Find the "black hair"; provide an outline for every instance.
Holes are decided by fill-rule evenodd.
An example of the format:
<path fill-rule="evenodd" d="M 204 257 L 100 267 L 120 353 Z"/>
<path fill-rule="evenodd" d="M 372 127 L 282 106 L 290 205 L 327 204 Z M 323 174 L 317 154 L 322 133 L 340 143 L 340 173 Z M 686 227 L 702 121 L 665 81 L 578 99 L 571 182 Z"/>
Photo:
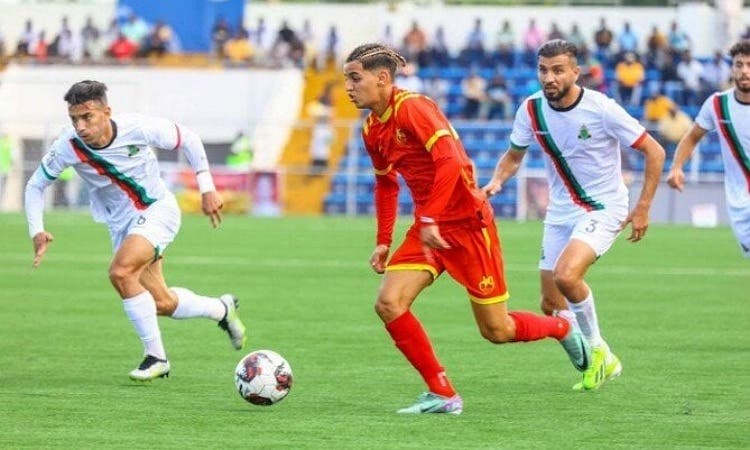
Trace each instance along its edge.
<path fill-rule="evenodd" d="M 578 51 L 577 47 L 573 43 L 560 39 L 554 39 L 544 43 L 537 51 L 537 57 L 545 57 L 549 58 L 561 55 L 568 55 L 577 61 Z"/>
<path fill-rule="evenodd" d="M 738 55 L 750 56 L 750 40 L 741 40 L 736 43 L 730 48 L 729 53 L 730 57 L 733 58 Z"/>
<path fill-rule="evenodd" d="M 83 104 L 89 101 L 98 101 L 107 106 L 107 86 L 103 83 L 97 81 L 87 80 L 74 83 L 64 96 L 64 99 L 70 106 Z"/>
<path fill-rule="evenodd" d="M 360 62 L 365 70 L 371 70 L 377 68 L 385 68 L 389 70 L 392 78 L 394 78 L 399 67 L 406 65 L 406 59 L 395 50 L 383 44 L 377 43 L 363 44 L 355 48 L 349 55 L 346 60 L 347 63 L 356 61 Z"/>

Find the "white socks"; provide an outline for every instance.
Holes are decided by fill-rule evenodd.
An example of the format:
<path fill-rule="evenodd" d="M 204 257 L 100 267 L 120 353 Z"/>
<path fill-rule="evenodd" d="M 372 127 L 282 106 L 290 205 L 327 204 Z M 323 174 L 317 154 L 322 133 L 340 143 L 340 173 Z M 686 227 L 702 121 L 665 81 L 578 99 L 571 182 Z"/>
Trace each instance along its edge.
<path fill-rule="evenodd" d="M 160 359 L 166 359 L 166 356 L 162 341 L 159 327 L 157 319 L 156 305 L 152 296 L 148 291 L 144 292 L 133 297 L 129 298 L 123 299 L 123 305 L 126 315 L 128 316 L 144 346 L 145 354 L 154 356 Z"/>
<path fill-rule="evenodd" d="M 178 303 L 176 308 L 171 317 L 174 319 L 182 319 L 198 317 L 210 318 L 218 322 L 223 319 L 226 313 L 226 307 L 219 299 L 211 297 L 202 296 L 195 293 L 188 289 L 180 287 L 171 287 L 170 290 L 178 297 Z"/>
<path fill-rule="evenodd" d="M 597 347 L 605 344 L 600 333 L 593 295 L 590 289 L 589 294 L 582 302 L 576 303 L 566 300 L 569 308 L 575 315 L 581 331 L 592 347 Z"/>

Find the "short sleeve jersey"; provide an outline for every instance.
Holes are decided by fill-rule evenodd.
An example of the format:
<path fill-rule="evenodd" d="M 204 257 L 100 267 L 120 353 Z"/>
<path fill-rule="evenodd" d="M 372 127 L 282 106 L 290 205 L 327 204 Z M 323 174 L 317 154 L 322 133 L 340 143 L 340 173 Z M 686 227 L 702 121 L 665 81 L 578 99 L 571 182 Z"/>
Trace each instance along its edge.
<path fill-rule="evenodd" d="M 539 144 L 545 155 L 547 177 L 550 184 L 550 200 L 545 221 L 549 223 L 567 223 L 585 212 L 615 207 L 628 207 L 628 191 L 622 180 L 620 152 L 620 146 L 638 147 L 646 135 L 645 129 L 620 106 L 613 100 L 598 92 L 581 88 L 581 94 L 574 104 L 564 109 L 556 109 L 551 107 L 540 91 L 527 98 L 517 111 L 510 138 L 512 150 L 524 150 L 534 142 Z"/>
<path fill-rule="evenodd" d="M 719 135 L 722 155 L 725 171 L 725 191 L 727 203 L 731 208 L 750 208 L 750 104 L 740 103 L 735 97 L 733 89 L 711 95 L 703 104 L 695 120 L 696 125 L 708 131 L 716 131 Z"/>
<path fill-rule="evenodd" d="M 435 172 L 435 165 L 431 151 L 436 142 L 441 138 L 454 139 L 458 142 L 456 154 L 450 156 L 458 159 L 460 163 L 460 175 L 445 209 L 433 219 L 442 222 L 477 217 L 477 213 L 487 207 L 476 185 L 472 163 L 462 146 L 454 129 L 434 101 L 423 95 L 394 88 L 390 104 L 384 113 L 379 117 L 372 113 L 366 118 L 362 132 L 365 146 L 371 158 L 376 174 L 382 175 L 395 171 L 401 175 L 411 192 L 417 211 L 424 207 L 432 195 Z"/>
<path fill-rule="evenodd" d="M 84 182 L 89 192 L 92 212 L 95 220 L 108 223 L 112 227 L 125 226 L 134 213 L 145 209 L 169 193 L 161 177 L 157 160 L 151 148 L 176 149 L 182 144 L 179 126 L 167 120 L 136 115 L 123 115 L 112 118 L 114 138 L 105 148 L 91 148 L 80 139 L 72 126 L 68 125 L 42 158 L 41 167 L 46 178 L 54 180 L 68 167 L 72 166 Z"/>

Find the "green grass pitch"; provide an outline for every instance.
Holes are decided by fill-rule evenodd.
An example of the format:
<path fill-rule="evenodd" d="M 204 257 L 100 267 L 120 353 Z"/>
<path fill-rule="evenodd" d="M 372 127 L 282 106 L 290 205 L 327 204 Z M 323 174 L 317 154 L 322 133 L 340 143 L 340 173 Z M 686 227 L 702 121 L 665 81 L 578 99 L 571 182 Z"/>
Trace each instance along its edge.
<path fill-rule="evenodd" d="M 750 262 L 742 259 L 728 228 L 706 229 L 653 225 L 644 241 L 633 245 L 621 237 L 613 249 L 593 267 L 587 278 L 595 292 L 603 333 L 623 362 L 624 374 L 595 393 L 578 393 L 571 390 L 578 377 L 555 341 L 496 346 L 480 339 L 464 292 L 445 275 L 419 297 L 415 307 L 466 404 L 463 416 L 399 416 L 394 411 L 410 403 L 424 389 L 420 379 L 390 342 L 372 307 L 380 278 L 367 267 L 374 240 L 373 218 L 265 219 L 228 217 L 221 228 L 213 231 L 204 217 L 186 216 L 179 237 L 167 252 L 165 271 L 169 284 L 212 295 L 233 291 L 241 298 L 241 314 L 249 328 L 248 348 L 237 353 L 214 323 L 206 320 L 176 321 L 161 317 L 162 333 L 172 365 L 172 377 L 145 385 L 132 384 L 126 375 L 141 359 L 141 346 L 106 276 L 111 247 L 106 229 L 83 214 L 49 214 L 45 223 L 56 238 L 40 268 L 31 270 L 31 245 L 22 215 L 0 216 L 0 448 L 167 448 L 454 449 L 750 448 Z M 233 368 L 246 351 L 267 347 L 285 355 L 294 370 L 295 384 L 288 398 L 270 408 L 245 403 L 234 390 Z M 541 230 L 540 223 L 500 222 L 512 308 L 538 311 L 538 275 L 536 269 Z"/>

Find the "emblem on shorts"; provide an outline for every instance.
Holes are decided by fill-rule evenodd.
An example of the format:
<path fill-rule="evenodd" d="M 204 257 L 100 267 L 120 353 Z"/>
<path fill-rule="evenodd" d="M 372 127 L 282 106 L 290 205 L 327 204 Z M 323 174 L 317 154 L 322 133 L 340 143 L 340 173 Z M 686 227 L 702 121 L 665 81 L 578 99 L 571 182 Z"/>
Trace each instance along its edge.
<path fill-rule="evenodd" d="M 138 146 L 134 145 L 130 145 L 127 147 L 128 151 L 128 156 L 131 157 L 139 153 L 140 149 Z"/>
<path fill-rule="evenodd" d="M 579 140 L 586 140 L 592 137 L 585 125 L 586 124 L 582 125 L 581 126 L 578 136 L 577 136 Z"/>
<path fill-rule="evenodd" d="M 491 291 L 495 286 L 495 284 L 493 276 L 489 276 L 485 275 L 479 283 L 479 290 L 484 293 L 487 292 Z"/>

